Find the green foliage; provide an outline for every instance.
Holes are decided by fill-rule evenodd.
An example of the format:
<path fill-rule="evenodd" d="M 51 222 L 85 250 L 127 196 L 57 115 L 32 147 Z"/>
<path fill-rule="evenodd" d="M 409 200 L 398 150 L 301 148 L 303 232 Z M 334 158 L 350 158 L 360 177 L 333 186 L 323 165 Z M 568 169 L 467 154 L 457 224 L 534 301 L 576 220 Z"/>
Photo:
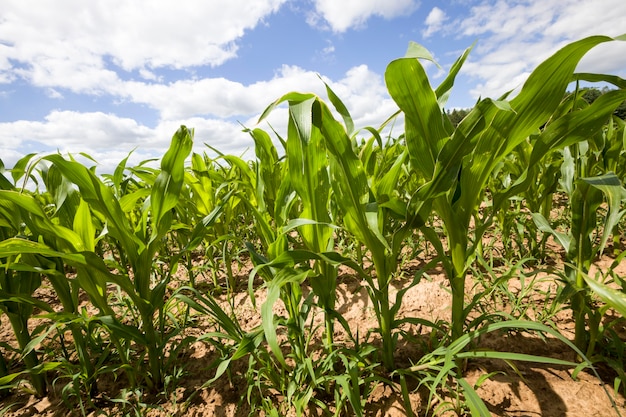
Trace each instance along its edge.
<path fill-rule="evenodd" d="M 488 410 L 478 395 L 475 387 L 463 377 L 464 363 L 477 359 L 534 362 L 574 368 L 574 373 L 601 361 L 616 369 L 617 380 L 625 383 L 623 342 L 606 319 L 611 308 L 624 320 L 624 280 L 612 271 L 626 253 L 621 246 L 626 189 L 626 129 L 618 113 L 626 98 L 625 80 L 607 74 L 575 74 L 576 65 L 591 48 L 614 39 L 597 35 L 568 45 L 538 66 L 516 96 L 479 100 L 471 110 L 444 110 L 457 76 L 472 48 L 465 50 L 438 87 L 432 87 L 421 60 L 433 58 L 422 46 L 411 43 L 406 56 L 390 63 L 385 73 L 387 88 L 400 110 L 381 126 L 357 130 L 346 106 L 327 84 L 328 103 L 316 95 L 291 92 L 271 103 L 259 119 L 263 120 L 278 106 L 288 106 L 288 126 L 285 138 L 273 132 L 285 152 L 278 151 L 270 134 L 259 128 L 247 130 L 256 145 L 254 161 L 218 152 L 216 159 L 193 151 L 193 131 L 181 126 L 156 169 L 149 160 L 130 168 L 125 157 L 111 174 L 101 175 L 71 157 L 26 155 L 9 170 L 0 162 L 0 311 L 13 328 L 17 348 L 0 345 L 0 396 L 27 380 L 37 396 L 45 396 L 51 380 L 63 382 L 62 398 L 87 414 L 96 408 L 97 381 L 105 375 L 126 380 L 127 386 L 116 400 L 122 408 L 145 412 L 142 393 L 169 395 L 186 370 L 179 357 L 193 342 L 209 344 L 216 357 L 204 387 L 231 375 L 244 362 L 245 398 L 254 413 L 303 415 L 312 404 L 327 415 L 365 415 L 371 392 L 381 383 L 398 389 L 411 416 L 408 381 L 412 380 L 441 404 L 434 411 L 487 416 Z M 435 266 L 444 270 L 452 297 L 451 319 L 434 323 L 422 317 L 400 316 L 405 295 Z M 560 340 L 580 357 L 576 363 L 539 355 L 487 351 L 476 346 L 484 335 L 507 331 L 546 334 Z M 340 270 L 348 267 L 363 281 L 377 324 L 354 333 L 336 308 Z M 526 270 L 528 264 L 547 262 L 549 236 L 563 246 L 566 263 L 556 290 L 545 290 L 539 305 L 531 304 L 539 278 Z M 245 286 L 232 271 L 237 260 L 254 264 L 247 283 L 251 301 L 262 322 L 249 329 L 237 314 L 235 292 Z M 576 334 L 573 344 L 549 325 L 552 316 L 564 305 L 573 310 Z M 591 265 L 610 246 L 617 261 L 609 272 L 590 278 Z M 401 344 L 418 345 L 420 352 L 408 367 L 400 368 L 397 353 Z M 614 84 L 616 90 L 566 90 L 573 80 Z M 37 291 L 44 285 L 51 287 L 59 301 L 56 310 L 37 298 Z M 404 262 L 424 253 L 429 255 L 419 270 L 407 280 Z M 382 132 L 402 114 L 404 125 L 400 137 L 383 139 Z M 475 277 L 472 293 L 467 288 L 468 273 Z M 210 274 L 210 283 L 197 282 L 202 273 Z M 425 329 L 426 335 L 410 333 L 412 326 Z M 200 332 L 196 326 L 203 321 L 212 328 Z M 34 318 L 49 323 L 33 329 Z M 515 276 L 521 289 L 508 286 Z"/>

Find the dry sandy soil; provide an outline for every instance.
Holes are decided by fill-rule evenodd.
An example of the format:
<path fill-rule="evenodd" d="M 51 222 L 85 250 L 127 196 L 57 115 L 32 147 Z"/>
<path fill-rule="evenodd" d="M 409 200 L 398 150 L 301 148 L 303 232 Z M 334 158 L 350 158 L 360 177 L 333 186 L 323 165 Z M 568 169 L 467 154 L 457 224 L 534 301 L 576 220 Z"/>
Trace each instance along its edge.
<path fill-rule="evenodd" d="M 477 390 L 493 416 L 609 416 L 626 415 L 626 402 L 622 395 L 614 397 L 615 409 L 606 393 L 612 391 L 613 380 L 606 372 L 604 382 L 589 372 L 583 371 L 573 381 L 571 369 L 539 364 L 517 363 L 519 373 L 502 361 L 483 360 L 469 362 L 465 376 L 471 384 L 486 373 L 497 372 Z M 157 408 L 144 408 L 141 415 L 158 416 L 247 416 L 250 410 L 245 403 L 239 404 L 245 394 L 244 363 L 235 363 L 231 381 L 223 377 L 207 388 L 201 387 L 215 372 L 205 368 L 215 356 L 209 344 L 193 343 L 180 361 L 186 365 L 186 375 L 177 381 L 177 386 L 168 400 L 144 398 L 144 402 L 160 401 Z M 400 315 L 426 318 L 430 320 L 449 319 L 450 296 L 446 290 L 446 281 L 440 271 L 435 270 L 405 295 Z M 349 274 L 343 274 L 338 286 L 337 308 L 353 329 L 368 329 L 376 327 L 375 317 L 364 284 Z M 486 348 L 547 356 L 576 361 L 576 355 L 561 342 L 551 338 L 543 340 L 536 335 L 525 333 L 491 335 L 479 343 Z M 58 392 L 51 392 L 47 398 L 38 399 L 19 388 L 0 402 L 0 416 L 3 409 L 7 417 L 20 416 L 57 416 L 80 415 L 79 410 L 68 410 L 61 400 Z M 406 414 L 401 395 L 391 387 L 381 385 L 376 388 L 370 397 L 366 409 L 366 416 L 402 416 Z M 234 303 L 237 316 L 247 330 L 261 323 L 259 313 L 252 305 L 243 284 L 241 291 L 236 294 Z M 569 312 L 565 310 L 556 313 L 552 318 L 564 335 L 572 339 L 573 323 Z M 417 352 L 410 344 L 401 343 L 396 353 L 398 364 L 407 365 Z M 413 411 L 418 415 L 425 415 L 427 397 L 421 391 L 410 395 Z M 87 410 L 89 416 L 122 414 L 115 404 L 103 401 L 99 412 Z M 13 343 L 12 331 L 5 316 L 0 321 L 0 342 Z M 548 280 L 537 284 L 534 293 L 537 311 L 541 310 L 542 297 L 539 290 L 547 290 L 553 281 Z M 119 390 L 114 381 L 99 381 L 99 391 L 112 393 Z M 40 293 L 41 298 L 53 304 L 55 296 L 44 288 Z M 394 282 L 394 292 L 410 281 L 406 278 Z M 195 397 L 185 411 L 181 405 L 193 392 Z M 621 264 L 616 272 L 622 276 L 626 275 L 626 265 Z M 513 278 L 509 283 L 511 289 L 519 288 L 520 282 Z M 610 258 L 596 264 L 599 269 L 607 268 Z M 407 278 L 419 264 L 408 264 Z M 257 290 L 258 304 L 264 299 L 264 290 Z M 247 271 L 245 267 L 240 271 L 243 282 L 247 280 Z M 468 283 L 468 291 L 473 291 L 471 278 Z M 199 333 L 209 329 L 193 329 Z M 626 334 L 622 322 L 622 337 Z M 310 415 L 319 415 L 313 409 Z M 426 330 L 414 329 L 417 333 Z"/>

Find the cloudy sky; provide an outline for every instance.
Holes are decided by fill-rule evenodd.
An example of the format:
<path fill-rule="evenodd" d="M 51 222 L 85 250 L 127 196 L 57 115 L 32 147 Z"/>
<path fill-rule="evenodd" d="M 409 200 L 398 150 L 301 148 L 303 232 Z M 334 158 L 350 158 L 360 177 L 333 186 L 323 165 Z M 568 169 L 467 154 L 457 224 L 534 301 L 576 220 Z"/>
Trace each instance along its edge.
<path fill-rule="evenodd" d="M 206 151 L 205 142 L 225 153 L 252 155 L 251 141 L 241 126 L 255 127 L 258 116 L 268 104 L 288 91 L 314 92 L 325 96 L 318 74 L 329 83 L 351 111 L 357 127 L 377 126 L 396 110 L 384 87 L 384 69 L 391 60 L 404 56 L 409 41 L 416 41 L 429 49 L 443 69 L 428 67 L 434 86 L 464 49 L 477 41 L 453 91 L 449 107 L 471 107 L 478 97 L 496 97 L 521 85 L 532 69 L 564 44 L 594 34 L 614 36 L 626 33 L 626 2 L 622 0 L 453 0 L 446 2 L 425 0 L 148 0 L 3 0 L 0 15 L 0 158 L 8 169 L 26 153 L 87 153 L 100 163 L 99 172 L 109 171 L 134 148 L 130 164 L 161 155 L 180 124 L 195 128 L 196 151 Z M 614 42 L 597 48 L 586 58 L 579 70 L 626 75 L 626 42 Z M 269 120 L 278 130 L 286 125 L 285 110 L 277 111 Z"/>

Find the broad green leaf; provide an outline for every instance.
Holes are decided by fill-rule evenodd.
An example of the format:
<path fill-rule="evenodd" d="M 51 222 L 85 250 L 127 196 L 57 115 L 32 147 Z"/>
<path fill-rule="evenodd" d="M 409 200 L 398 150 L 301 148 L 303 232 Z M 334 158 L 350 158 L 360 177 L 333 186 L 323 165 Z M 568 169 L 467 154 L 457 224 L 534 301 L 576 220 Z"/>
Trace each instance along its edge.
<path fill-rule="evenodd" d="M 72 230 L 60 225 L 53 223 L 46 215 L 38 201 L 30 195 L 13 191 L 0 190 L 0 200 L 10 201 L 27 212 L 29 216 L 23 217 L 23 221 L 27 223 L 33 234 L 40 235 L 44 235 L 48 239 L 61 239 L 60 246 L 64 249 L 79 251 L 84 250 L 82 238 Z"/>
<path fill-rule="evenodd" d="M 380 230 L 368 220 L 368 211 L 371 212 L 370 197 L 370 192 L 367 178 L 361 162 L 352 147 L 352 143 L 342 126 L 333 117 L 331 112 L 324 103 L 317 101 L 313 108 L 313 112 L 319 112 L 319 116 L 314 116 L 314 122 L 318 124 L 325 140 L 326 146 L 329 152 L 331 184 L 335 194 L 341 196 L 337 201 L 344 215 L 344 226 L 371 250 L 374 256 L 381 265 L 385 249 L 391 249 L 387 241 L 382 235 Z"/>
<path fill-rule="evenodd" d="M 166 214 L 177 205 L 184 178 L 185 166 L 185 160 L 190 154 L 193 144 L 193 131 L 188 130 L 185 126 L 182 126 L 174 135 L 170 147 L 162 159 L 161 164 L 161 170 L 152 188 L 150 200 L 153 226 L 151 240 L 160 239 L 168 230 L 172 220 Z"/>
<path fill-rule="evenodd" d="M 94 173 L 82 165 L 76 162 L 66 160 L 59 155 L 50 155 L 43 158 L 53 163 L 63 174 L 67 178 L 79 188 L 82 198 L 88 203 L 91 210 L 101 213 L 107 224 L 110 236 L 118 240 L 126 252 L 128 256 L 132 259 L 143 251 L 144 245 L 133 233 L 126 217 L 117 199 L 110 188 L 105 185 Z"/>
<path fill-rule="evenodd" d="M 569 252 L 570 246 L 572 240 L 572 236 L 565 233 L 554 230 L 550 225 L 548 221 L 542 214 L 538 213 L 531 213 L 533 220 L 539 229 L 543 232 L 552 234 L 559 244 L 564 248 L 566 252 Z"/>
<path fill-rule="evenodd" d="M 306 94 L 295 92 L 290 92 L 276 100 L 267 107 L 258 119 L 257 124 L 263 120 L 279 105 L 287 101 L 291 103 L 295 103 L 305 101 L 310 99 L 316 97 L 315 95 L 310 93 Z"/>
<path fill-rule="evenodd" d="M 15 184 L 18 180 L 24 176 L 26 172 L 26 168 L 30 162 L 32 158 L 37 154 L 35 153 L 31 153 L 24 156 L 17 161 L 14 166 L 11 170 L 11 175 Z"/>
<path fill-rule="evenodd" d="M 455 78 L 465 62 L 471 51 L 475 45 L 475 42 L 473 45 L 466 49 L 463 53 L 455 62 L 450 69 L 450 70 L 443 82 L 439 85 L 435 91 L 439 104 L 442 109 L 444 108 L 451 93 L 452 88 L 454 84 Z"/>
<path fill-rule="evenodd" d="M 313 97 L 309 99 L 295 103 L 290 103 L 289 110 L 289 122 L 287 144 L 287 161 L 289 168 L 289 180 L 302 202 L 302 208 L 301 217 L 311 219 L 318 223 L 301 227 L 301 234 L 307 247 L 315 251 L 326 251 L 331 244 L 332 230 L 324 225 L 330 223 L 329 207 L 330 193 L 330 181 L 328 173 L 328 159 L 326 155 L 324 140 L 318 125 L 314 125 L 312 107 L 315 101 Z"/>
<path fill-rule="evenodd" d="M 300 285 L 308 275 L 308 271 L 298 273 L 294 270 L 289 268 L 282 268 L 276 275 L 267 285 L 267 297 L 261 307 L 262 326 L 268 345 L 280 363 L 285 367 L 288 367 L 285 361 L 277 339 L 277 327 L 274 315 L 273 308 L 280 296 L 281 288 L 286 285 L 295 284 Z"/>
<path fill-rule="evenodd" d="M 439 66 L 428 49 L 417 43 L 413 41 L 410 41 L 407 50 L 405 54 L 405 58 L 418 59 L 424 59 L 430 61 Z"/>
<path fill-rule="evenodd" d="M 467 210 L 471 207 L 475 207 L 487 180 L 499 162 L 532 133 L 537 132 L 540 127 L 544 125 L 561 101 L 580 59 L 593 47 L 614 39 L 604 36 L 594 36 L 572 43 L 564 47 L 537 67 L 528 78 L 519 94 L 509 102 L 513 111 L 502 111 L 495 113 L 486 130 L 481 134 L 468 167 L 461 173 L 461 194 L 459 204 Z"/>
<path fill-rule="evenodd" d="M 435 92 L 432 88 L 425 70 L 418 60 L 413 58 L 403 58 L 391 62 L 388 66 L 385 73 L 385 80 L 389 93 L 404 114 L 405 118 L 405 138 L 410 157 L 415 169 L 419 171 L 426 180 L 432 179 L 437 156 L 449 136 L 444 126 L 444 119 L 445 115 L 440 108 Z"/>
<path fill-rule="evenodd" d="M 90 251 L 94 251 L 95 249 L 96 230 L 93 224 L 91 212 L 87 203 L 82 199 L 80 199 L 80 203 L 76 212 L 76 215 L 74 219 L 74 230 L 82 239 L 84 249 Z"/>
<path fill-rule="evenodd" d="M 534 146 L 530 160 L 529 165 L 534 165 L 548 153 L 554 150 L 563 148 L 587 139 L 593 134 L 601 129 L 609 119 L 611 115 L 615 110 L 626 98 L 626 90 L 615 90 L 602 95 L 589 106 L 581 110 L 569 113 L 550 123 L 541 134 Z"/>
<path fill-rule="evenodd" d="M 598 249 L 598 253 L 602 253 L 605 247 L 609 237 L 620 220 L 626 213 L 626 211 L 620 211 L 621 203 L 622 199 L 626 196 L 626 190 L 617 176 L 613 173 L 609 173 L 601 176 L 584 178 L 581 180 L 600 190 L 607 197 L 609 211 L 604 223 L 602 239 Z"/>
<path fill-rule="evenodd" d="M 344 104 L 338 96 L 334 92 L 326 82 L 324 82 L 329 99 L 337 111 L 342 117 L 345 125 L 348 136 L 352 135 L 354 131 L 354 123 L 352 118 L 348 110 Z"/>
<path fill-rule="evenodd" d="M 585 274 L 583 276 L 586 283 L 606 304 L 620 313 L 622 317 L 626 317 L 626 294 L 610 287 Z"/>
<path fill-rule="evenodd" d="M 477 416 L 484 417 L 491 417 L 491 414 L 485 404 L 482 400 L 478 395 L 472 386 L 463 378 L 458 378 L 457 380 L 462 387 L 466 402 L 470 409 L 471 413 L 473 417 Z"/>

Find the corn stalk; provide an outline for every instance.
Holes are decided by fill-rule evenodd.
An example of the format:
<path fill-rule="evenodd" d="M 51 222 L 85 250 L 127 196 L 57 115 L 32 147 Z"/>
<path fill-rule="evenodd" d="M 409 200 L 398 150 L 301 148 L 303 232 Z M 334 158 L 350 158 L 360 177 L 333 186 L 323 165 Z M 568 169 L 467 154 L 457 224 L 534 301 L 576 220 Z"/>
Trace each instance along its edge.
<path fill-rule="evenodd" d="M 415 194 L 411 215 L 419 214 L 427 201 L 434 199 L 432 206 L 444 225 L 444 232 L 447 238 L 447 249 L 438 242 L 435 234 L 427 231 L 426 235 L 440 251 L 444 250 L 444 265 L 452 291 L 452 314 L 451 333 L 453 340 L 461 337 L 465 330 L 465 322 L 468 312 L 465 307 L 465 280 L 468 266 L 490 220 L 479 217 L 478 209 L 483 198 L 486 183 L 500 163 L 518 146 L 548 122 L 559 105 L 579 61 L 592 47 L 614 39 L 608 37 L 596 36 L 569 44 L 537 67 L 530 76 L 517 96 L 509 101 L 484 99 L 478 102 L 465 119 L 454 129 L 442 110 L 455 76 L 469 51 L 459 58 L 442 84 L 436 90 L 431 87 L 424 68 L 417 58 L 429 58 L 423 49 L 413 45 L 406 58 L 394 61 L 388 66 L 385 76 L 390 94 L 405 115 L 405 136 L 413 170 L 424 179 L 425 183 Z M 554 128 L 551 147 L 572 129 L 571 125 L 559 124 L 560 129 Z M 473 219 L 476 225 L 473 240 L 469 235 L 469 226 Z M 591 123 L 583 119 L 577 129 Z"/>

